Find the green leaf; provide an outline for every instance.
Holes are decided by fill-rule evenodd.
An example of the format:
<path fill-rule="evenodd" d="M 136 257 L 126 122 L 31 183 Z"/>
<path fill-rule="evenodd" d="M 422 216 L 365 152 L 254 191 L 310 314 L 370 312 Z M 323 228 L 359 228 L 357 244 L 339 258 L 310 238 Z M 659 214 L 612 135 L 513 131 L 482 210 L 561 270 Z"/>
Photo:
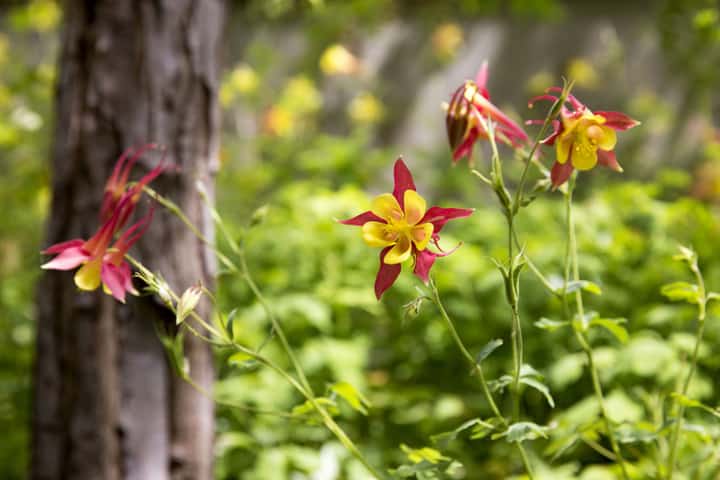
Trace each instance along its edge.
<path fill-rule="evenodd" d="M 364 396 L 348 382 L 339 382 L 330 386 L 330 390 L 338 395 L 342 398 L 355 410 L 364 415 L 368 415 L 368 409 L 371 405 L 370 401 Z"/>
<path fill-rule="evenodd" d="M 310 400 L 306 400 L 303 404 L 295 406 L 290 413 L 296 417 L 311 417 L 307 419 L 314 423 L 322 420 L 315 408 Z M 324 397 L 315 397 L 315 402 L 327 411 L 329 415 L 334 416 L 339 415 L 339 410 L 336 403 L 331 399 Z"/>
<path fill-rule="evenodd" d="M 237 352 L 229 356 L 227 362 L 231 366 L 241 368 L 246 368 L 255 366 L 257 363 L 255 359 L 250 355 L 244 352 Z"/>
<path fill-rule="evenodd" d="M 590 326 L 599 326 L 607 330 L 619 341 L 624 344 L 629 340 L 629 335 L 626 329 L 620 324 L 626 323 L 626 319 L 622 318 L 597 318 L 590 321 Z"/>
<path fill-rule="evenodd" d="M 537 390 L 544 395 L 549 405 L 553 408 L 555 407 L 555 403 L 553 398 L 550 393 L 549 388 L 545 384 L 540 381 L 533 378 L 525 377 L 521 377 L 519 381 L 524 384 L 529 386 Z"/>
<path fill-rule="evenodd" d="M 601 295 L 602 293 L 600 286 L 593 282 L 586 280 L 575 280 L 567 282 L 567 287 L 563 290 L 563 285 L 559 285 L 555 287 L 555 293 L 559 295 L 568 295 L 581 290 L 597 295 Z"/>
<path fill-rule="evenodd" d="M 425 447 L 418 449 L 411 448 L 404 444 L 401 444 L 400 447 L 406 455 L 409 460 L 414 463 L 420 463 L 424 461 L 428 462 L 432 464 L 437 464 L 442 461 L 448 461 L 452 459 L 443 455 L 437 450 L 429 447 Z"/>
<path fill-rule="evenodd" d="M 548 438 L 548 433 L 551 427 L 541 426 L 531 422 L 519 422 L 510 425 L 506 431 L 495 434 L 491 437 L 493 440 L 504 437 L 510 443 L 517 443 L 540 438 Z"/>
<path fill-rule="evenodd" d="M 227 319 L 225 324 L 225 328 L 226 332 L 231 340 L 234 338 L 234 332 L 233 327 L 236 316 L 238 312 L 238 308 L 233 308 L 227 316 Z"/>
<path fill-rule="evenodd" d="M 703 410 L 709 413 L 718 418 L 720 418 L 720 408 L 713 408 L 704 404 L 699 401 L 692 399 L 677 392 L 675 392 L 670 395 L 681 405 L 691 408 L 698 408 Z"/>
<path fill-rule="evenodd" d="M 493 417 L 486 421 L 477 423 L 473 428 L 470 437 L 471 440 L 478 440 L 484 438 L 491 433 L 496 430 L 502 425 L 503 421 L 500 417 Z"/>
<path fill-rule="evenodd" d="M 502 392 L 506 386 L 513 382 L 513 377 L 507 374 L 502 376 L 496 380 L 492 380 L 488 382 L 489 389 L 493 392 Z"/>
<path fill-rule="evenodd" d="M 502 339 L 493 339 L 484 346 L 476 356 L 476 362 L 480 363 L 484 360 L 491 354 L 499 347 L 504 344 Z"/>
<path fill-rule="evenodd" d="M 674 282 L 664 285 L 661 289 L 661 294 L 665 296 L 672 301 L 684 301 L 695 304 L 699 303 L 699 289 L 697 285 L 686 282 Z"/>
<path fill-rule="evenodd" d="M 431 437 L 432 441 L 438 444 L 442 448 L 446 448 L 449 444 L 457 438 L 460 433 L 472 428 L 473 432 L 478 426 L 492 432 L 495 428 L 495 427 L 492 423 L 483 421 L 479 418 L 475 418 L 465 422 L 455 429 L 451 431 L 434 435 Z"/>
<path fill-rule="evenodd" d="M 542 318 L 534 323 L 535 326 L 544 330 L 553 331 L 558 329 L 569 325 L 569 321 L 559 321 L 546 318 L 542 316 Z"/>

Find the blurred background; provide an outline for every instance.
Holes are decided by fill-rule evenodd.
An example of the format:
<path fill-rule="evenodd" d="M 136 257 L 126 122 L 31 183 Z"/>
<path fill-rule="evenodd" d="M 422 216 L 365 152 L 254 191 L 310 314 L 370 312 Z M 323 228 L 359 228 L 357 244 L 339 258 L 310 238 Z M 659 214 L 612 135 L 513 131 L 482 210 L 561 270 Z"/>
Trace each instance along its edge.
<path fill-rule="evenodd" d="M 543 106 L 528 111 L 526 100 L 567 77 L 576 81 L 574 93 L 592 109 L 624 111 L 644 124 L 619 136 L 618 155 L 624 175 L 600 169 L 580 177 L 579 237 L 584 277 L 601 285 L 604 294 L 590 298 L 590 308 L 609 318 L 626 317 L 631 338 L 624 345 L 609 335 L 593 337 L 613 419 L 639 423 L 653 416 L 657 396 L 672 390 L 674 377 L 692 345 L 693 309 L 666 303 L 659 286 L 687 275 L 671 258 L 679 242 L 697 249 L 710 288 L 720 288 L 718 203 L 720 199 L 720 96 L 720 10 L 715 0 L 595 1 L 528 0 L 427 2 L 378 0 L 250 0 L 229 2 L 220 100 L 223 108 L 222 165 L 218 178 L 218 208 L 232 228 L 247 225 L 254 211 L 266 205 L 264 219 L 247 238 L 253 272 L 278 311 L 316 387 L 348 380 L 373 404 L 368 416 L 343 410 L 343 424 L 375 463 L 395 467 L 407 461 L 400 444 L 416 448 L 432 444 L 431 436 L 454 429 L 468 419 L 488 414 L 485 403 L 444 327 L 430 306 L 413 319 L 403 316 L 403 305 L 415 297 L 416 279 L 404 275 L 379 304 L 371 291 L 377 266 L 376 252 L 364 246 L 357 231 L 334 222 L 366 210 L 372 195 L 390 190 L 393 159 L 403 154 L 429 204 L 478 208 L 475 216 L 448 227 L 443 244 L 465 243 L 456 253 L 437 262 L 434 270 L 440 289 L 465 341 L 475 352 L 493 337 L 507 340 L 487 365 L 492 379 L 510 368 L 509 319 L 500 276 L 488 257 L 503 255 L 505 227 L 490 191 L 461 164 L 451 167 L 442 104 L 462 81 L 473 77 L 483 60 L 489 61 L 489 89 L 494 102 L 518 120 L 545 117 Z M 51 0 L 0 1 L 0 320 L 0 479 L 23 479 L 28 465 L 30 376 L 33 354 L 35 282 L 40 273 L 43 226 L 49 202 L 49 144 L 61 8 Z M 317 426 L 218 407 L 216 467 L 218 479 L 366 479 L 361 466 L 350 459 L 328 433 Z M 539 424 L 598 414 L 587 400 L 592 392 L 577 346 L 567 332 L 547 332 L 532 325 L 542 317 L 561 317 L 561 306 L 527 273 L 522 280 L 522 304 L 528 362 L 544 374 L 559 408 L 553 412 L 538 392 L 527 392 L 524 408 Z M 520 216 L 519 227 L 530 256 L 550 275 L 561 275 L 564 248 L 561 194 L 545 194 Z M 271 373 L 227 362 L 226 353 L 217 352 L 218 396 L 271 409 L 290 410 L 300 400 Z M 443 446 L 443 453 L 462 462 L 467 472 L 486 472 L 486 478 L 504 478 L 516 458 L 504 442 L 473 441 L 465 436 Z M 242 282 L 220 276 L 220 303 L 226 311 L 236 309 L 239 340 L 256 345 L 267 335 L 268 321 Z M 549 478 L 614 479 L 591 449 L 581 445 L 543 467 Z M 720 339 L 720 324 L 711 321 L 691 397 L 718 405 L 720 360 L 711 354 Z M 718 422 L 698 417 L 698 442 L 718 442 Z M 520 164 L 505 150 L 507 177 L 516 179 Z M 556 439 L 533 442 L 534 454 L 551 453 Z M 487 153 L 478 149 L 474 167 L 487 170 Z"/>

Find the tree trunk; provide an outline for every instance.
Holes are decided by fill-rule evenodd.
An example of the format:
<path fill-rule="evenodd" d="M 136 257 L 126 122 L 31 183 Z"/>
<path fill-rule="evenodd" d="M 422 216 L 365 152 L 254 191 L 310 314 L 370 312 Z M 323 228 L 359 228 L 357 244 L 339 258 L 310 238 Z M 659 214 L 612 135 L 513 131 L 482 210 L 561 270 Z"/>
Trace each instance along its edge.
<path fill-rule="evenodd" d="M 56 99 L 56 123 L 52 153 L 53 199 L 46 240 L 48 245 L 72 238 L 88 238 L 97 228 L 104 183 L 120 153 L 127 147 L 155 141 L 168 146 L 167 160 L 180 168 L 164 174 L 152 185 L 179 204 L 194 223 L 211 236 L 212 222 L 195 191 L 195 181 L 202 180 L 211 196 L 218 151 L 219 113 L 217 102 L 220 40 L 224 10 L 223 0 L 67 0 Z M 70 272 L 47 272 L 38 286 L 38 321 L 33 414 L 32 479 L 115 480 L 211 479 L 212 464 L 213 404 L 174 376 L 168 365 L 153 325 L 170 314 L 150 297 L 132 298 L 123 306 L 101 292 L 77 292 Z M 181 291 L 201 279 L 206 285 L 213 280 L 214 262 L 209 252 L 176 218 L 158 210 L 149 230 L 134 249 L 144 264 L 161 273 L 174 289 Z M 185 342 L 191 377 L 210 390 L 213 378 L 212 357 L 208 346 L 192 338 Z M 136 166 L 136 176 L 157 164 L 158 155 L 148 155 Z"/>

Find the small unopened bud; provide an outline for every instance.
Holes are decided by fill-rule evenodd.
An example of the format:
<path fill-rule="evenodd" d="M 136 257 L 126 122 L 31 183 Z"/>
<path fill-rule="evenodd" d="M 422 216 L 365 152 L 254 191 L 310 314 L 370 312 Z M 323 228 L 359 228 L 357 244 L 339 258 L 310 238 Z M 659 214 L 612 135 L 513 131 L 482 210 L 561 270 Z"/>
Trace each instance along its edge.
<path fill-rule="evenodd" d="M 183 293 L 176 307 L 176 324 L 181 324 L 194 310 L 202 296 L 203 292 L 201 285 L 197 285 L 189 288 Z"/>

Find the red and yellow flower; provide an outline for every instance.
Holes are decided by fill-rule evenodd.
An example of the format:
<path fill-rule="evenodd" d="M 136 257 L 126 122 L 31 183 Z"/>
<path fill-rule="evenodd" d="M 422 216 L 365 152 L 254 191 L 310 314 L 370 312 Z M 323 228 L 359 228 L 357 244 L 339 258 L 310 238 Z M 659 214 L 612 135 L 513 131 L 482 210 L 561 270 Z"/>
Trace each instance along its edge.
<path fill-rule="evenodd" d="M 397 159 L 394 168 L 394 189 L 392 194 L 388 193 L 379 195 L 372 201 L 372 209 L 340 223 L 362 227 L 362 238 L 368 246 L 382 248 L 380 255 L 380 265 L 375 284 L 375 292 L 378 299 L 395 282 L 401 271 L 401 264 L 412 258 L 414 262 L 414 274 L 427 283 L 430 269 L 438 257 L 447 255 L 453 252 L 442 252 L 438 246 L 439 233 L 447 222 L 455 218 L 466 217 L 472 214 L 473 209 L 443 208 L 435 206 L 428 209 L 425 200 L 417 193 L 412 176 L 402 159 Z M 431 242 L 441 251 L 436 253 L 427 249 Z"/>
<path fill-rule="evenodd" d="M 625 131 L 641 123 L 620 112 L 604 111 L 593 112 L 573 96 L 568 94 L 567 103 L 561 107 L 560 120 L 553 120 L 554 132 L 540 143 L 555 146 L 556 158 L 551 171 L 551 179 L 554 189 L 566 182 L 575 169 L 582 171 L 592 169 L 598 164 L 605 166 L 619 172 L 623 171 L 614 152 L 617 140 L 616 131 Z M 539 100 L 558 101 L 558 96 L 547 94 L 534 98 L 529 105 Z M 549 92 L 561 92 L 560 87 L 552 87 Z"/>
<path fill-rule="evenodd" d="M 464 156 L 471 157 L 473 145 L 479 139 L 487 139 L 489 135 L 484 124 L 489 121 L 496 123 L 495 134 L 496 139 L 513 147 L 518 147 L 528 141 L 528 136 L 520 126 L 513 121 L 490 101 L 490 96 L 486 86 L 488 74 L 487 61 L 481 67 L 474 81 L 467 81 L 455 91 L 448 106 L 446 117 L 446 127 L 449 143 L 453 153 L 453 161 L 456 162 Z"/>
<path fill-rule="evenodd" d="M 131 158 L 123 169 L 123 163 L 128 159 L 125 153 L 119 160 L 108 183 L 119 190 L 106 191 L 101 216 L 109 215 L 94 235 L 87 240 L 75 239 L 53 245 L 41 252 L 57 256 L 40 267 L 49 270 L 72 270 L 80 266 L 74 277 L 75 284 L 80 290 L 91 291 L 102 285 L 105 292 L 124 303 L 127 293 L 138 294 L 132 284 L 130 268 L 124 257 L 135 242 L 139 239 L 149 226 L 153 215 L 153 208 L 138 221 L 123 232 L 111 246 L 113 239 L 123 229 L 124 225 L 133 213 L 144 185 L 159 175 L 165 167 L 160 165 L 147 174 L 132 187 L 127 189 L 126 184 L 130 169 L 137 157 Z M 120 195 L 116 200 L 110 194 L 120 191 Z"/>

